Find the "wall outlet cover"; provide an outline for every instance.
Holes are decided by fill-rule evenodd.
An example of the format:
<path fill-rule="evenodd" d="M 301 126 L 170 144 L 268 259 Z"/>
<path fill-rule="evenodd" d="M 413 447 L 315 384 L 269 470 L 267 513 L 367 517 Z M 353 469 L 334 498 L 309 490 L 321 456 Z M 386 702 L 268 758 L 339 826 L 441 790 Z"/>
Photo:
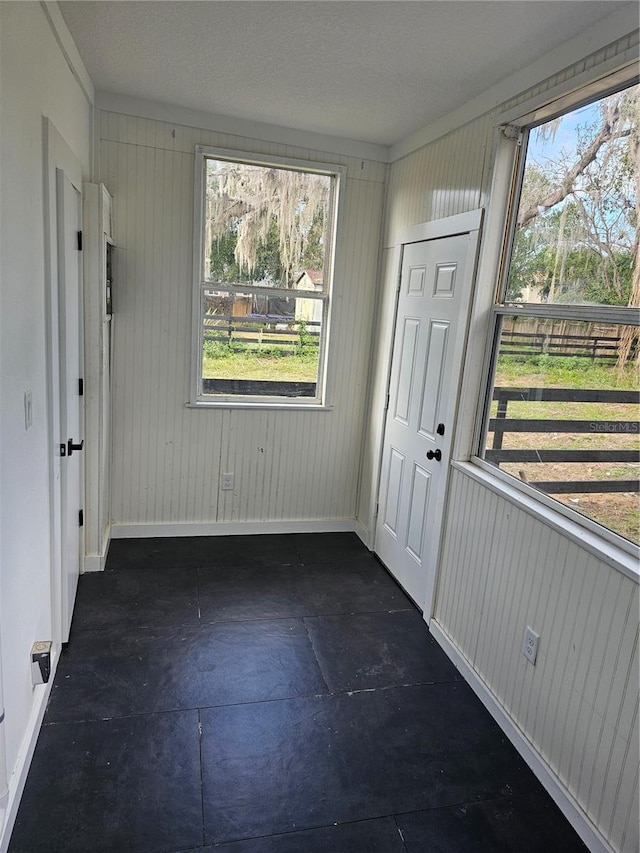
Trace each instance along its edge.
<path fill-rule="evenodd" d="M 531 663 L 535 665 L 537 655 L 539 636 L 530 626 L 527 626 L 524 635 L 522 653 Z"/>

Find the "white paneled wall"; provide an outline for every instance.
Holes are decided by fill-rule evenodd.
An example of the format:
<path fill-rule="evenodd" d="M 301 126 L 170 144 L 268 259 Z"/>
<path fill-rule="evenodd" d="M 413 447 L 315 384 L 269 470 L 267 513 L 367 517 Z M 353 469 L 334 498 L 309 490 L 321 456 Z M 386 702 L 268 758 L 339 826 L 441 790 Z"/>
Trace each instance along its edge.
<path fill-rule="evenodd" d="M 113 345 L 113 469 L 112 514 L 115 525 L 147 525 L 142 531 L 153 532 L 148 525 L 355 519 L 357 490 L 386 165 L 380 163 L 271 144 L 103 111 L 100 126 L 100 176 L 114 197 L 115 239 Z M 347 166 L 343 220 L 338 234 L 328 373 L 330 411 L 304 411 L 213 409 L 188 409 L 191 334 L 192 238 L 194 150 L 196 143 L 312 160 L 337 162 Z M 218 487 L 221 471 L 235 472 L 235 489 L 224 493 Z"/>
<path fill-rule="evenodd" d="M 367 437 L 363 458 L 359 510 L 360 523 L 368 532 L 370 545 L 374 527 L 373 510 L 378 488 L 379 452 L 384 423 L 384 404 L 387 388 L 389 364 L 394 328 L 394 317 L 398 279 L 398 243 L 406 229 L 419 223 L 444 218 L 480 208 L 486 193 L 493 131 L 490 116 L 481 118 L 394 163 L 390 169 L 384 238 L 380 269 L 380 287 L 374 336 L 375 346 L 373 350 L 369 409 L 366 423 Z"/>
<path fill-rule="evenodd" d="M 405 229 L 417 223 L 430 221 L 481 208 L 491 156 L 492 118 L 488 115 L 483 116 L 394 163 L 390 171 L 385 237 L 385 246 L 394 246 Z"/>
<path fill-rule="evenodd" d="M 537 519 L 462 472 L 453 471 L 447 527 L 434 620 L 448 636 L 508 714 L 616 850 L 633 852 L 638 850 L 638 584 Z M 541 636 L 535 668 L 521 654 L 523 633 L 528 624 Z"/>
<path fill-rule="evenodd" d="M 528 745 L 551 786 L 568 795 L 569 809 L 600 848 L 634 853 L 638 847 L 638 584 L 571 540 L 468 475 L 454 471 L 445 514 L 444 546 L 433 620 L 434 631 L 468 666 L 472 677 Z M 378 471 L 398 272 L 398 244 L 404 230 L 416 224 L 487 206 L 496 119 L 499 114 L 550 97 L 565 80 L 580 83 L 613 69 L 617 55 L 627 61 L 638 41 L 638 32 L 602 49 L 548 80 L 531 79 L 531 88 L 518 94 L 507 104 L 456 129 L 393 163 L 390 168 L 374 355 L 359 505 L 360 520 L 372 539 L 378 483 Z M 526 624 L 541 634 L 538 662 L 533 668 L 520 653 Z M 492 283 L 481 282 L 483 292 L 489 293 Z M 478 305 L 479 314 L 490 306 Z"/>

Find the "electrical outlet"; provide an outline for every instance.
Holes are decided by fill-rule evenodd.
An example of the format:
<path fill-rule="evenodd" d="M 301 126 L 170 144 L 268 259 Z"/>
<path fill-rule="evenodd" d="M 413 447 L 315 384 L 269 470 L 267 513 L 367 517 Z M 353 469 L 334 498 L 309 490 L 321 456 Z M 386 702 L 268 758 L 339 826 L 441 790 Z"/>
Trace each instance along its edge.
<path fill-rule="evenodd" d="M 535 665 L 537 655 L 539 636 L 530 626 L 527 626 L 524 635 L 522 653 L 531 663 Z"/>
<path fill-rule="evenodd" d="M 234 486 L 234 473 L 222 473 L 222 484 L 221 486 L 222 490 L 233 490 Z"/>

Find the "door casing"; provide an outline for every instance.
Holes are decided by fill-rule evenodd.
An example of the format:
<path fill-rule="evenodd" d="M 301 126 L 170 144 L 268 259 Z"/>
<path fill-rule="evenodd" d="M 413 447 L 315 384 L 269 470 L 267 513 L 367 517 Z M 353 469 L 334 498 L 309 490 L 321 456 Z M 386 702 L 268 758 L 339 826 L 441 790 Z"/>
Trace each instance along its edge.
<path fill-rule="evenodd" d="M 50 543 L 51 589 L 51 637 L 54 643 L 54 655 L 57 659 L 60 644 L 68 638 L 68 628 L 65 624 L 70 618 L 63 600 L 67 583 L 62 559 L 63 513 L 62 463 L 66 461 L 60 454 L 60 445 L 72 436 L 63 436 L 61 432 L 61 381 L 60 325 L 59 320 L 60 302 L 58 227 L 58 213 L 57 170 L 63 170 L 73 186 L 80 192 L 82 188 L 82 168 L 79 160 L 51 121 L 44 116 L 43 123 L 45 181 L 44 186 L 45 219 L 46 331 L 46 344 L 49 357 L 47 365 L 47 434 L 49 469 Z M 81 506 L 84 501 L 84 484 L 81 479 Z"/>

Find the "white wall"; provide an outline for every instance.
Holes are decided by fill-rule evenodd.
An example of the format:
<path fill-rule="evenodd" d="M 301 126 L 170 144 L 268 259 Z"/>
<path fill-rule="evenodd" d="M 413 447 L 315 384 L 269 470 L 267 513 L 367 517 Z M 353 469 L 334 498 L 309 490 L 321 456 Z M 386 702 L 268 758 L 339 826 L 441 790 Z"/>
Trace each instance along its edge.
<path fill-rule="evenodd" d="M 114 535 L 160 535 L 164 533 L 229 532 L 227 525 L 241 522 L 309 525 L 355 523 L 359 467 L 386 165 L 379 162 L 251 139 L 108 111 L 100 111 L 100 177 L 113 196 L 115 237 L 112 400 L 113 426 L 112 518 Z M 342 164 L 347 168 L 342 222 L 338 237 L 330 342 L 328 411 L 195 409 L 184 407 L 189 395 L 193 229 L 194 146 L 198 144 Z M 220 492 L 220 472 L 235 472 L 235 490 Z"/>
<path fill-rule="evenodd" d="M 638 583 L 519 506 L 462 471 L 453 472 L 449 514 L 432 630 L 441 629 L 496 699 L 502 709 L 613 848 L 630 853 L 638 850 Z M 528 624 L 541 636 L 535 668 L 521 654 L 522 636 Z"/>
<path fill-rule="evenodd" d="M 516 500 L 494 494 L 487 485 L 460 469 L 453 474 L 445 520 L 445 542 L 431 628 L 522 748 L 594 850 L 638 851 L 638 579 L 621 573 L 562 532 L 525 512 Z M 559 85 L 580 85 L 638 53 L 637 23 L 630 19 L 627 32 L 635 31 L 612 44 L 597 39 L 612 28 L 588 34 L 581 41 L 584 58 L 576 61 L 576 43 L 552 59 L 561 72 L 545 80 L 553 65 L 551 60 L 519 76 L 529 82 L 502 104 L 489 93 L 480 100 L 493 108 L 478 116 L 471 105 L 430 132 L 429 127 L 416 136 L 432 140 L 399 158 L 390 167 L 382 270 L 368 420 L 369 430 L 364 450 L 360 518 L 372 539 L 384 402 L 391 344 L 397 279 L 397 243 L 402 230 L 419 222 L 468 211 L 488 204 L 497 114 L 545 98 Z M 492 281 L 476 284 L 482 297 L 474 315 L 470 342 L 478 356 L 491 297 Z M 527 623 L 541 632 L 540 659 L 535 669 L 520 655 L 521 638 Z M 472 396 L 477 399 L 477 369 L 473 381 L 465 381 L 466 391 L 476 382 Z M 507 96 L 501 85 L 501 101 Z"/>
<path fill-rule="evenodd" d="M 14 803 L 24 759 L 36 727 L 35 720 L 43 708 L 44 688 L 32 688 L 29 656 L 33 641 L 51 639 L 51 601 L 47 411 L 44 216 L 43 191 L 43 116 L 49 116 L 89 173 L 91 139 L 91 107 L 64 58 L 43 7 L 38 3 L 0 3 L 0 168 L 0 273 L 1 295 L 0 330 L 0 623 L 7 765 L 10 782 L 10 810 Z M 33 427 L 25 431 L 24 392 L 32 391 Z"/>

